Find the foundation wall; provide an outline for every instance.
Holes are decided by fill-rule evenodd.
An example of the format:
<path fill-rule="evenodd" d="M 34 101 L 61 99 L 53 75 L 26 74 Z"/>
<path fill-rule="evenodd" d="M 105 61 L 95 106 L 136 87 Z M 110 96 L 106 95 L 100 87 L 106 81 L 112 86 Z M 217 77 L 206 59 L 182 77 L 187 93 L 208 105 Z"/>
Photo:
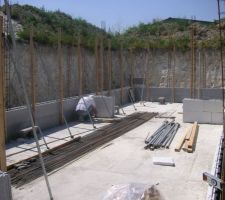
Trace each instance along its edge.
<path fill-rule="evenodd" d="M 28 114 L 26 107 L 17 107 L 6 112 L 6 116 L 7 124 L 6 122 L 7 132 L 7 141 L 20 137 L 19 133 L 21 129 L 23 129 L 31 126 L 30 120 Z M 50 128 L 60 125 L 59 115 L 59 111 L 60 106 L 58 101 L 50 101 L 46 102 L 37 104 L 36 109 L 36 120 L 37 124 L 42 130 Z M 149 88 L 149 101 L 158 101 L 158 97 L 165 97 L 166 102 L 171 102 L 172 95 L 171 94 L 172 88 Z M 75 120 L 75 108 L 77 103 L 79 99 L 78 97 L 72 97 L 70 98 L 64 99 L 63 106 L 64 104 L 64 114 L 68 122 Z M 201 89 L 199 93 L 201 94 L 199 99 L 222 99 L 222 93 L 221 89 Z M 189 98 L 190 90 L 186 88 L 175 88 L 175 102 L 182 103 L 184 98 Z M 137 86 L 134 91 L 136 101 L 140 101 L 142 95 L 142 100 L 148 100 L 146 93 L 146 88 L 142 88 L 141 86 Z M 120 95 L 121 91 L 120 89 L 112 90 L 112 94 L 115 98 L 115 105 L 121 105 L 121 99 Z M 128 91 L 129 87 L 125 87 L 123 90 L 123 98 L 122 104 L 131 103 L 128 95 Z M 212 115 L 215 120 L 219 117 L 217 115 Z M 103 92 L 102 95 L 107 95 L 109 92 Z"/>
<path fill-rule="evenodd" d="M 59 101 L 50 101 L 48 102 L 40 103 L 36 105 L 36 123 L 42 130 L 54 127 L 60 125 L 60 106 Z M 20 130 L 31 126 L 31 123 L 29 118 L 28 111 L 26 107 L 18 107 L 13 109 L 6 111 L 6 116 L 7 138 L 6 136 L 7 141 L 20 137 Z M 75 120 L 75 109 L 77 102 L 78 104 L 79 97 L 73 97 L 65 99 L 64 99 L 63 103 L 64 109 L 64 114 L 67 121 L 70 122 Z M 112 94 L 115 98 L 115 103 L 116 105 L 120 105 L 120 89 L 115 89 L 117 90 L 112 90 Z M 123 89 L 124 93 L 123 104 L 128 103 L 129 103 L 128 92 L 128 87 L 127 87 Z M 102 95 L 107 95 L 108 92 L 103 92 Z"/>

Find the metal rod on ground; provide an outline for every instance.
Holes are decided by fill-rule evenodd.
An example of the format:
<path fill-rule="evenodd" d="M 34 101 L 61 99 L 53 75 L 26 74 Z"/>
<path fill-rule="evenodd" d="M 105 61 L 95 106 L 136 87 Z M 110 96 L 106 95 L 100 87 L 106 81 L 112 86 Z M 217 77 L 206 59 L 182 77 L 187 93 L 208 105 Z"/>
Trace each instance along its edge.
<path fill-rule="evenodd" d="M 14 55 L 13 53 L 12 61 L 13 61 L 15 66 L 15 70 L 17 74 L 18 78 L 19 81 L 22 86 L 23 91 L 25 98 L 26 103 L 28 110 L 29 116 L 31 121 L 32 127 L 33 132 L 37 148 L 44 176 L 48 191 L 50 199 L 53 200 L 53 198 L 50 186 L 47 175 L 44 162 L 43 159 L 37 135 L 33 118 L 30 103 L 23 78 L 21 72 L 20 72 L 16 62 L 16 60 L 19 60 L 19 58 L 17 54 L 17 49 L 16 45 L 15 34 L 13 28 L 10 14 L 8 1 L 6 0 L 4 0 L 5 3 L 7 16 L 9 23 L 10 34 L 12 39 L 13 49 Z"/>
<path fill-rule="evenodd" d="M 5 137 L 6 132 L 5 127 L 5 114 L 4 89 L 5 84 L 4 83 L 4 73 L 3 54 L 3 18 L 4 17 L 0 16 L 0 54 L 0 170 L 5 171 L 3 172 L 7 171 L 6 160 L 5 144 L 5 140 L 6 136 Z"/>

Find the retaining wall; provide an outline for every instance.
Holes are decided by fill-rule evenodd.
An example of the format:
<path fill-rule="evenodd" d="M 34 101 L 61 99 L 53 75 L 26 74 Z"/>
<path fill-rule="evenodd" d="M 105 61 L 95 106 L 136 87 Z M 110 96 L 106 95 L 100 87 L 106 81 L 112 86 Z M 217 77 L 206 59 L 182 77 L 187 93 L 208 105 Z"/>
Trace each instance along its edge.
<path fill-rule="evenodd" d="M 19 132 L 20 130 L 31 126 L 30 120 L 28 116 L 28 112 L 26 107 L 19 107 L 6 111 L 7 142 L 8 141 L 19 137 Z M 60 123 L 59 118 L 60 112 L 59 111 L 60 106 L 58 101 L 51 101 L 47 102 L 36 104 L 36 119 L 37 125 L 41 127 L 42 130 L 58 126 Z M 72 97 L 70 98 L 64 99 L 63 103 L 64 107 L 64 114 L 68 122 L 69 121 L 75 121 L 75 107 L 79 99 L 78 97 Z M 171 94 L 172 88 L 149 88 L 150 96 L 149 101 L 158 101 L 159 96 L 165 97 L 167 102 L 171 102 Z M 200 89 L 200 95 L 201 99 L 222 99 L 222 93 L 221 89 Z M 184 98 L 189 98 L 190 93 L 188 88 L 175 88 L 175 102 L 181 103 Z M 142 94 L 142 90 L 141 86 L 137 86 L 134 91 L 136 101 L 141 100 L 141 95 L 143 100 L 147 100 L 146 93 L 146 88 L 143 89 L 143 96 Z M 115 104 L 120 106 L 120 89 L 112 90 L 112 94 L 115 98 Z M 129 87 L 124 87 L 124 93 L 123 100 L 122 104 L 126 104 L 130 102 L 128 95 L 128 91 Z M 107 92 L 103 92 L 102 95 L 107 95 Z"/>
<path fill-rule="evenodd" d="M 7 134 L 7 138 L 6 136 L 7 141 L 20 137 L 19 132 L 23 129 L 31 126 L 31 123 L 29 118 L 28 111 L 26 107 L 16 107 L 16 108 L 6 111 L 6 120 Z M 50 101 L 48 102 L 40 103 L 36 105 L 36 122 L 39 127 L 44 130 L 45 129 L 51 128 L 60 125 L 60 108 L 59 101 Z M 66 120 L 70 122 L 75 120 L 75 109 L 77 102 L 78 104 L 79 97 L 73 97 L 65 99 L 64 98 L 63 105 L 64 109 L 64 113 Z M 115 98 L 115 103 L 116 105 L 120 105 L 120 89 L 114 89 L 116 90 L 112 90 L 112 94 Z M 127 103 L 129 102 L 128 93 L 128 87 L 124 87 L 124 93 L 123 104 Z M 101 94 L 106 95 L 107 93 L 108 92 L 104 92 Z"/>

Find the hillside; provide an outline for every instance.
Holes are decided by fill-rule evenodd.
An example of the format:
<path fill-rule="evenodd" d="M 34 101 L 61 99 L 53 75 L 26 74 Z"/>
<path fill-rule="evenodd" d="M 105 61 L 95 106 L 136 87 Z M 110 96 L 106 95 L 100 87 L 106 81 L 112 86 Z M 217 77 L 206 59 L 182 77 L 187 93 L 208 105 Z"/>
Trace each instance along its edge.
<path fill-rule="evenodd" d="M 217 26 L 214 22 L 209 22 L 193 20 L 184 19 L 176 18 L 169 18 L 165 20 L 155 20 L 151 23 L 146 24 L 142 23 L 136 26 L 130 28 L 124 33 L 124 37 L 138 38 L 142 38 L 142 40 L 149 40 L 150 44 L 161 47 L 170 45 L 170 43 L 175 43 L 179 47 L 184 48 L 188 48 L 190 41 L 190 33 L 193 26 L 196 30 L 196 35 L 195 37 L 198 45 L 204 45 L 207 47 L 213 47 L 217 46 L 218 37 L 218 33 Z"/>
<path fill-rule="evenodd" d="M 137 26 L 128 28 L 124 33 L 108 33 L 82 19 L 73 19 L 71 16 L 60 11 L 48 11 L 43 8 L 40 9 L 32 6 L 26 5 L 22 6 L 17 4 L 11 5 L 11 11 L 12 19 L 19 22 L 24 28 L 17 34 L 21 40 L 28 40 L 29 38 L 30 27 L 33 26 L 34 28 L 35 41 L 45 44 L 57 44 L 57 32 L 60 27 L 62 30 L 62 43 L 70 45 L 76 44 L 77 36 L 82 35 L 82 42 L 83 46 L 93 49 L 94 47 L 96 35 L 103 34 L 106 38 L 110 37 L 112 40 L 112 45 L 113 49 L 118 49 L 121 41 L 124 43 L 124 48 L 132 48 L 137 49 L 150 47 L 151 48 L 169 48 L 175 44 L 176 48 L 187 49 L 190 47 L 190 31 L 194 24 L 196 28 L 196 40 L 199 47 L 203 46 L 211 48 L 218 48 L 218 29 L 216 24 L 212 22 L 174 18 L 169 18 L 165 20 L 153 20 L 153 22 L 145 24 L 141 23 Z M 106 48 L 106 41 L 105 46 Z"/>
<path fill-rule="evenodd" d="M 11 15 L 12 19 L 19 22 L 23 26 L 23 30 L 19 33 L 19 37 L 24 40 L 28 40 L 29 38 L 30 27 L 33 26 L 35 38 L 35 40 L 41 43 L 48 44 L 57 44 L 57 37 L 58 29 L 61 28 L 62 30 L 62 44 L 71 44 L 78 35 L 82 35 L 82 40 L 85 41 L 85 45 L 88 45 L 88 43 L 93 42 L 95 35 L 101 33 L 105 34 L 101 29 L 89 23 L 82 19 L 73 19 L 71 16 L 60 11 L 47 11 L 43 8 L 41 9 L 28 5 L 22 6 L 18 4 L 11 5 Z M 3 10 L 4 12 L 4 7 Z"/>

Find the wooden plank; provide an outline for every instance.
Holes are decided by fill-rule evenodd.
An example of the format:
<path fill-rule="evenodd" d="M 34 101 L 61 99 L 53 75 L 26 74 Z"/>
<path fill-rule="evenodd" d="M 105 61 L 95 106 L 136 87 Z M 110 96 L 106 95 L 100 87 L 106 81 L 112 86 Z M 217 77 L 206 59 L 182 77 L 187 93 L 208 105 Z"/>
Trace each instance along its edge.
<path fill-rule="evenodd" d="M 59 89 L 59 93 L 60 109 L 60 115 L 59 117 L 61 125 L 64 122 L 63 117 L 63 105 L 64 89 L 64 80 L 63 80 L 64 78 L 62 62 L 62 55 L 61 38 L 61 29 L 59 29 L 58 34 L 58 75 Z"/>
<path fill-rule="evenodd" d="M 103 35 L 101 35 L 100 40 L 100 72 L 99 76 L 100 80 L 100 91 L 103 92 L 104 90 L 104 46 L 103 41 L 104 43 Z"/>
<path fill-rule="evenodd" d="M 111 41 L 112 40 L 108 39 L 108 92 L 111 97 L 112 94 L 112 90 L 111 92 L 112 88 L 112 58 L 111 45 Z"/>
<path fill-rule="evenodd" d="M 97 96 L 99 93 L 99 75 L 98 70 L 99 72 L 98 68 L 99 70 L 99 58 L 98 60 L 99 56 L 99 41 L 98 36 L 96 36 L 95 41 L 95 91 Z"/>
<path fill-rule="evenodd" d="M 193 127 L 193 125 L 192 125 L 189 132 L 187 132 L 185 139 L 185 140 L 189 140 L 191 136 Z"/>
<path fill-rule="evenodd" d="M 192 127 L 189 127 L 186 131 L 185 133 L 177 144 L 175 148 L 175 151 L 178 152 L 180 151 L 182 147 L 185 142 L 187 134 L 188 136 L 192 129 Z"/>
<path fill-rule="evenodd" d="M 193 148 L 194 144 L 195 143 L 198 130 L 198 125 L 196 121 L 193 126 L 192 131 L 190 138 L 188 142 L 188 148 Z"/>
<path fill-rule="evenodd" d="M 33 33 L 33 26 L 31 26 L 30 33 L 30 56 L 31 66 L 30 71 L 31 83 L 30 88 L 32 103 L 32 113 L 34 121 L 35 124 L 36 114 L 36 70 L 35 57 L 34 50 Z"/>
<path fill-rule="evenodd" d="M 79 83 L 78 82 L 79 88 L 79 95 L 80 97 L 83 93 L 83 76 L 82 61 L 81 46 L 81 38 L 79 34 L 78 39 L 77 54 L 78 58 L 77 60 L 78 64 L 77 62 L 78 66 L 78 81 Z"/>
<path fill-rule="evenodd" d="M 5 144 L 5 110 L 4 93 L 4 72 L 3 55 L 3 40 L 2 36 L 3 30 L 3 19 L 4 18 L 0 17 L 0 55 L 0 170 L 4 171 L 8 170 L 6 168 L 6 161 Z"/>
<path fill-rule="evenodd" d="M 124 90 L 123 91 L 124 83 L 124 73 L 123 58 L 123 48 L 122 41 L 120 45 L 119 59 L 120 75 L 120 105 L 121 105 L 123 104 Z"/>

